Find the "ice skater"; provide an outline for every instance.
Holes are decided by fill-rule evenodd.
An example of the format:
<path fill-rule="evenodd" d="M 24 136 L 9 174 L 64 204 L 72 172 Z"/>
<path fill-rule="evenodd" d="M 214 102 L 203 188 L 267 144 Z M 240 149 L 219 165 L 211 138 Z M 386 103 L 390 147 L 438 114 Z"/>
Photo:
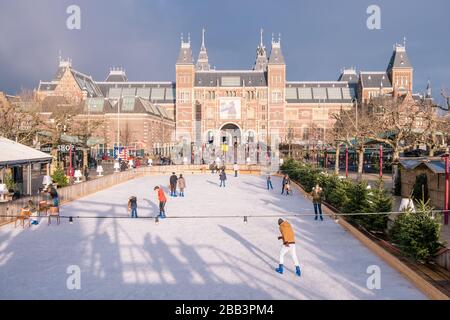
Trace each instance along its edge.
<path fill-rule="evenodd" d="M 159 186 L 155 186 L 154 189 L 157 193 L 158 198 L 159 202 L 159 211 L 160 209 L 159 217 L 162 219 L 166 218 L 165 209 L 165 207 L 167 200 L 166 196 L 163 189 Z"/>
<path fill-rule="evenodd" d="M 222 169 L 219 175 L 220 183 L 220 187 L 225 187 L 225 182 L 227 179 L 226 173 L 224 169 Z"/>
<path fill-rule="evenodd" d="M 178 187 L 180 191 L 180 194 L 179 192 L 180 197 L 184 197 L 184 190 L 186 187 L 186 183 L 185 179 L 181 173 L 178 179 Z"/>
<path fill-rule="evenodd" d="M 313 203 L 315 214 L 315 220 L 318 220 L 318 215 L 320 215 L 320 220 L 323 221 L 322 210 L 321 206 L 323 195 L 323 191 L 319 184 L 316 184 L 311 193 L 313 199 Z"/>
<path fill-rule="evenodd" d="M 299 263 L 297 258 L 295 246 L 295 237 L 294 232 L 290 223 L 280 218 L 278 221 L 279 228 L 281 235 L 277 239 L 284 241 L 280 251 L 279 266 L 278 268 L 275 268 L 275 271 L 283 275 L 284 267 L 284 257 L 287 252 L 290 253 L 294 263 L 296 271 L 296 275 L 300 277 L 301 275 L 301 271 Z"/>
<path fill-rule="evenodd" d="M 267 190 L 271 189 L 272 191 L 273 189 L 273 187 L 270 174 L 267 176 Z"/>
<path fill-rule="evenodd" d="M 176 191 L 178 178 L 174 171 L 170 177 L 169 184 L 170 182 L 170 196 L 173 197 L 177 197 L 177 193 Z"/>
<path fill-rule="evenodd" d="M 287 195 L 292 194 L 291 183 L 291 181 L 288 175 L 286 175 L 286 178 L 284 180 L 285 186 L 284 184 L 284 189 L 286 192 L 286 196 L 289 196 Z M 282 191 L 282 195 L 283 193 Z"/>
<path fill-rule="evenodd" d="M 131 196 L 128 200 L 128 212 L 131 212 L 131 218 L 138 218 L 137 213 L 137 198 L 135 196 Z"/>
<path fill-rule="evenodd" d="M 235 177 L 238 177 L 239 166 L 236 162 L 233 166 L 234 174 L 235 172 Z"/>
<path fill-rule="evenodd" d="M 284 193 L 286 184 L 289 178 L 288 179 L 288 175 L 284 175 L 283 179 L 282 180 L 282 189 L 281 194 L 283 195 Z"/>

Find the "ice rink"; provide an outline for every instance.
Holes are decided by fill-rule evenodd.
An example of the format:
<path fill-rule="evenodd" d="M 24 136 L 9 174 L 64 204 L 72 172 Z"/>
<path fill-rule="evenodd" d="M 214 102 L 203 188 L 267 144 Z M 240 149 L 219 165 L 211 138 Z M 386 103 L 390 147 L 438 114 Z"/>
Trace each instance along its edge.
<path fill-rule="evenodd" d="M 303 274 L 301 278 L 295 275 L 292 260 L 286 254 L 285 272 L 282 276 L 273 270 L 277 267 L 280 245 L 277 217 L 251 218 L 252 215 L 282 215 L 286 213 L 313 213 L 312 204 L 297 192 L 288 197 L 280 195 L 281 183 L 279 178 L 273 177 L 274 191 L 267 191 L 265 177 L 241 175 L 237 178 L 229 175 L 226 188 L 219 188 L 217 175 L 192 175 L 186 174 L 186 198 L 168 198 L 166 212 L 168 217 L 244 215 L 250 216 L 246 225 L 241 218 L 211 218 L 165 219 L 156 225 L 154 219 L 74 219 L 73 225 L 64 219 L 59 227 L 55 222 L 49 226 L 44 218 L 39 225 L 24 230 L 11 224 L 0 228 L 0 299 L 248 299 L 426 299 L 426 297 L 402 276 L 375 255 L 327 216 L 323 222 L 315 221 L 313 216 L 287 218 L 292 224 L 296 233 L 297 251 Z M 137 179 L 86 197 L 61 207 L 61 215 L 71 216 L 127 217 L 127 198 L 132 195 L 138 196 L 138 217 L 152 217 L 158 214 L 156 194 L 153 190 L 154 185 L 162 185 L 167 191 L 168 177 L 159 176 Z M 370 265 L 379 265 L 381 272 L 381 289 L 370 290 L 365 283 L 370 275 L 365 272 Z M 79 266 L 81 273 L 81 290 L 69 290 L 66 285 L 69 266 Z"/>

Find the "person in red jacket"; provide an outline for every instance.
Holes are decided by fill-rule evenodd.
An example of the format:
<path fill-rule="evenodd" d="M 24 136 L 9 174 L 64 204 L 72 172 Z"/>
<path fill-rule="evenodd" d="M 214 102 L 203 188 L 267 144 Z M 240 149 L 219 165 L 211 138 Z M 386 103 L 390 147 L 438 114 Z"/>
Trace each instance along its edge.
<path fill-rule="evenodd" d="M 160 212 L 159 217 L 163 219 L 166 218 L 165 209 L 165 205 L 167 201 L 167 200 L 166 196 L 162 187 L 158 186 L 157 186 L 153 189 L 158 192 L 157 193 L 158 198 L 159 202 L 159 206 Z"/>

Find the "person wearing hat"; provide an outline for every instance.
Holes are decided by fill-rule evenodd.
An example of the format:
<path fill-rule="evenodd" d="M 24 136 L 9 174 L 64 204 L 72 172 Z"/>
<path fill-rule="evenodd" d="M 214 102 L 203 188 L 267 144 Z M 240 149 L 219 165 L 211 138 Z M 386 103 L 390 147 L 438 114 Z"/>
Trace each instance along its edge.
<path fill-rule="evenodd" d="M 177 196 L 177 192 L 176 191 L 178 178 L 174 171 L 170 178 L 170 192 L 171 192 L 170 196 L 175 197 Z"/>
<path fill-rule="evenodd" d="M 165 205 L 167 201 L 167 199 L 163 189 L 159 186 L 155 186 L 153 191 L 157 191 L 157 194 L 159 202 L 159 208 L 160 212 L 159 217 L 163 219 L 166 218 L 165 211 Z"/>
<path fill-rule="evenodd" d="M 277 239 L 284 241 L 280 251 L 280 258 L 279 267 L 274 269 L 277 273 L 283 274 L 284 268 L 284 257 L 287 252 L 289 252 L 294 262 L 297 276 L 301 276 L 301 271 L 297 257 L 295 247 L 295 237 L 294 232 L 290 223 L 280 218 L 278 221 L 279 228 L 281 235 Z"/>

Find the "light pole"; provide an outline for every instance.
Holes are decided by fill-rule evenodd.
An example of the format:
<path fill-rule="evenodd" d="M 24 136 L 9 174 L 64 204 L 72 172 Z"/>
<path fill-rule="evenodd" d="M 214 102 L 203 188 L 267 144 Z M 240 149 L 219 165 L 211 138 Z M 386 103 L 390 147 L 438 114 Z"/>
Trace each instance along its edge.
<path fill-rule="evenodd" d="M 351 102 L 355 104 L 355 120 L 356 130 L 358 130 L 358 102 L 356 98 L 353 98 Z"/>
<path fill-rule="evenodd" d="M 346 174 L 346 178 L 348 178 L 349 172 L 349 153 L 348 146 L 346 146 L 345 155 L 345 166 Z"/>
<path fill-rule="evenodd" d="M 379 150 L 380 156 L 379 162 L 380 164 L 380 178 L 384 177 L 383 176 L 383 147 L 384 146 L 380 145 L 380 152 Z"/>
<path fill-rule="evenodd" d="M 449 159 L 449 155 L 448 153 L 443 156 L 444 157 L 445 167 L 445 190 L 444 195 L 445 199 L 444 204 L 444 221 L 445 225 L 448 225 L 449 203 L 449 165 L 448 161 Z"/>
<path fill-rule="evenodd" d="M 120 112 L 121 102 L 123 98 L 122 93 L 118 102 L 118 106 L 117 123 L 117 150 L 116 157 L 117 161 L 119 160 L 120 146 Z"/>

